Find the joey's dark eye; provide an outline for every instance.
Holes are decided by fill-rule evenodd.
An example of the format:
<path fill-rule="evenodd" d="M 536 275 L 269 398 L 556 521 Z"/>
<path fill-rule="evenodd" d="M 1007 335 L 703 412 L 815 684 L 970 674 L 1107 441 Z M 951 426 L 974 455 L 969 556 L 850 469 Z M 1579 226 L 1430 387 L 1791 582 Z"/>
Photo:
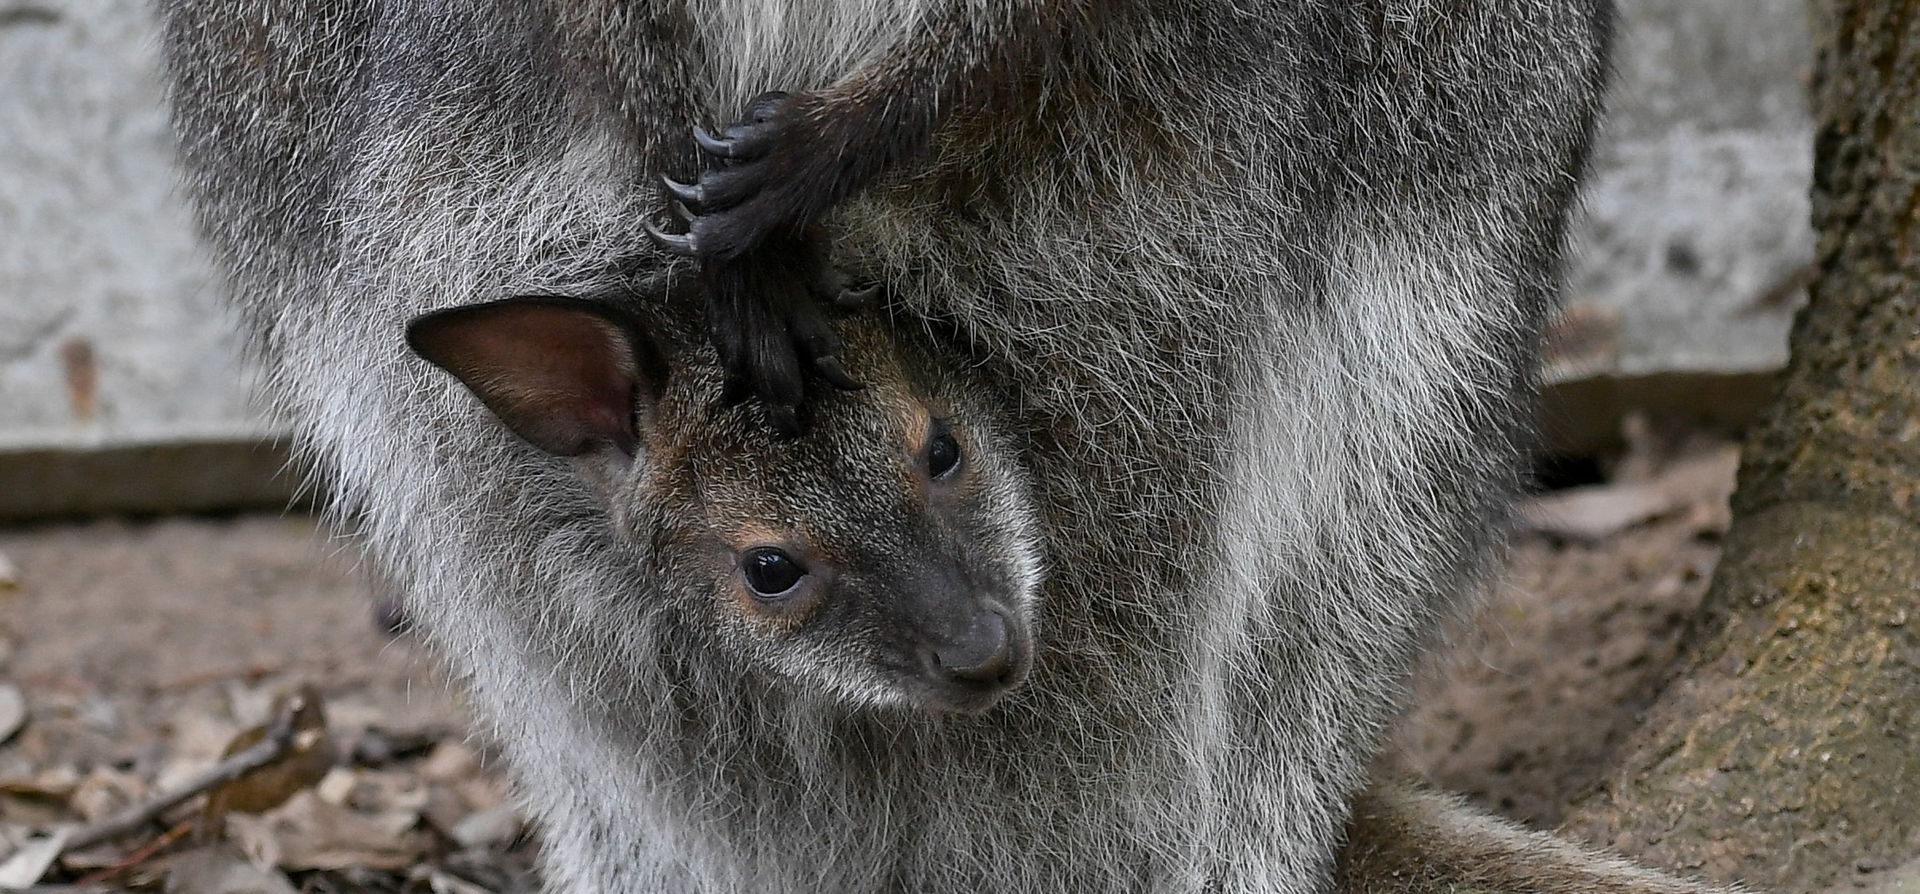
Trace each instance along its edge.
<path fill-rule="evenodd" d="M 929 476 L 936 480 L 940 480 L 950 476 L 959 465 L 962 457 L 959 444 L 945 424 L 936 421 L 932 438 L 929 443 L 927 461 Z"/>
<path fill-rule="evenodd" d="M 791 591 L 807 573 L 806 569 L 786 553 L 775 548 L 757 548 L 745 554 L 742 565 L 745 578 L 755 596 L 768 599 L 781 597 Z"/>

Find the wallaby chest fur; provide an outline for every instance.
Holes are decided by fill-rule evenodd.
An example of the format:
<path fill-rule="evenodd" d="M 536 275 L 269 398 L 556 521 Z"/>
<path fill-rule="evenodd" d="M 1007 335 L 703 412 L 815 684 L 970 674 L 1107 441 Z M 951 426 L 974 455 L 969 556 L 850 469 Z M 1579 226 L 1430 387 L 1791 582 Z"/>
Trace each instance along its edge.
<path fill-rule="evenodd" d="M 640 232 L 661 201 L 651 177 L 684 160 L 688 124 L 727 115 L 754 92 L 835 83 L 959 3 L 861 0 L 522 0 L 162 0 L 183 154 L 204 225 L 228 266 L 251 344 L 316 464 L 501 742 L 543 836 L 549 889 L 573 892 L 1311 892 L 1328 890 L 1342 823 L 1406 674 L 1435 621 L 1469 594 L 1495 554 L 1518 459 L 1538 342 L 1603 81 L 1610 7 L 1581 0 L 1183 2 L 1176 13 L 1117 3 L 1097 36 L 1062 41 L 1044 71 L 1008 72 L 1002 99 L 941 129 L 928 152 L 831 218 L 837 261 L 884 284 L 903 351 L 928 342 L 990 398 L 1032 512 L 1007 516 L 1006 536 L 1037 558 L 1036 651 L 1029 681 L 977 716 L 878 710 L 789 680 L 724 648 L 668 595 L 686 590 L 651 538 L 578 467 L 527 446 L 401 344 L 406 321 L 421 313 L 513 294 L 587 295 L 677 274 Z"/>

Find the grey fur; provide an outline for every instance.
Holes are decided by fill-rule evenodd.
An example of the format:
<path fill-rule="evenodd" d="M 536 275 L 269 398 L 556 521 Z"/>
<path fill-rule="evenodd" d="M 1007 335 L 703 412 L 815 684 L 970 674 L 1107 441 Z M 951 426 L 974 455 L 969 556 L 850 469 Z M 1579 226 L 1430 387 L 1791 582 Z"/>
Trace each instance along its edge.
<path fill-rule="evenodd" d="M 888 286 L 900 338 L 948 350 L 992 408 L 1005 477 L 1005 541 L 1042 556 L 1036 669 L 1026 685 L 981 716 L 936 716 L 884 707 L 777 662 L 776 650 L 715 640 L 694 582 L 674 575 L 631 486 L 650 466 L 550 458 L 512 437 L 453 382 L 404 352 L 400 332 L 417 313 L 516 294 L 653 294 L 682 271 L 646 246 L 640 223 L 661 204 L 650 177 L 687 161 L 686 126 L 728 117 L 757 90 L 817 86 L 915 33 L 907 16 L 960 6 L 790 0 L 776 8 L 872 25 L 864 36 L 806 27 L 743 31 L 748 0 L 438 0 L 161 0 L 188 176 L 276 398 L 303 430 L 310 455 L 498 736 L 542 830 L 551 891 L 1324 892 L 1347 809 L 1412 660 L 1438 619 L 1469 595 L 1495 555 L 1519 456 L 1540 326 L 1554 295 L 1565 223 L 1602 91 L 1611 9 L 1588 0 L 1197 0 L 1133 17 L 1023 81 L 1027 105 L 958 111 L 925 157 L 839 209 L 832 222 L 841 263 Z M 841 495 L 825 480 L 794 486 L 829 516 Z"/>
<path fill-rule="evenodd" d="M 1348 830 L 1348 841 L 1339 858 L 1339 890 L 1356 894 L 1662 894 L 1733 894 L 1738 891 L 1670 877 L 1609 855 L 1590 852 L 1547 835 L 1533 833 L 1475 811 L 1450 797 L 1415 790 L 1393 782 L 1376 783 L 1356 801 Z"/>

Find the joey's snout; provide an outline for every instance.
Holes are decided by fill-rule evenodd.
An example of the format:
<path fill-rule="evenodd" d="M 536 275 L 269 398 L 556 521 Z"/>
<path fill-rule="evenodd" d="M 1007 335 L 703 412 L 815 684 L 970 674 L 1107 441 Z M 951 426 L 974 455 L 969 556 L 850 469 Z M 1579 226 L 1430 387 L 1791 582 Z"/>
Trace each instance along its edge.
<path fill-rule="evenodd" d="M 956 681 L 972 684 L 999 683 L 1014 667 L 1012 629 L 1006 617 L 998 611 L 989 611 L 975 616 L 964 632 L 949 642 L 929 649 L 936 667 Z"/>
<path fill-rule="evenodd" d="M 985 709 L 1024 680 L 1031 665 L 1032 645 L 1026 623 L 996 605 L 987 604 L 948 618 L 947 622 L 925 632 L 920 649 L 920 664 L 927 706 L 935 710 L 969 713 Z"/>

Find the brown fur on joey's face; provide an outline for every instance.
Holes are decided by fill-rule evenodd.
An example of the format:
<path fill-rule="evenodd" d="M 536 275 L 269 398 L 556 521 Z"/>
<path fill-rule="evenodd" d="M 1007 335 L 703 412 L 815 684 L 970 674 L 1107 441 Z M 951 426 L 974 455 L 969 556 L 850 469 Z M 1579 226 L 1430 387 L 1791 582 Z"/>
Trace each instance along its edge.
<path fill-rule="evenodd" d="M 611 305 L 572 299 L 521 298 L 421 316 L 409 329 L 409 342 L 420 355 L 459 377 L 507 426 L 540 448 L 619 470 L 601 483 L 617 525 L 651 565 L 640 579 L 661 579 L 663 592 L 640 597 L 667 599 L 724 647 L 806 691 L 826 691 L 855 704 L 957 712 L 981 711 L 1022 682 L 1033 662 L 1033 600 L 1039 574 L 1033 513 L 1013 452 L 996 429 L 985 389 L 964 379 L 964 364 L 932 345 L 867 323 L 845 325 L 844 364 L 866 387 L 852 393 L 828 390 L 809 401 L 802 434 L 778 436 L 756 405 L 725 402 L 715 362 L 696 339 L 675 339 Z"/>

